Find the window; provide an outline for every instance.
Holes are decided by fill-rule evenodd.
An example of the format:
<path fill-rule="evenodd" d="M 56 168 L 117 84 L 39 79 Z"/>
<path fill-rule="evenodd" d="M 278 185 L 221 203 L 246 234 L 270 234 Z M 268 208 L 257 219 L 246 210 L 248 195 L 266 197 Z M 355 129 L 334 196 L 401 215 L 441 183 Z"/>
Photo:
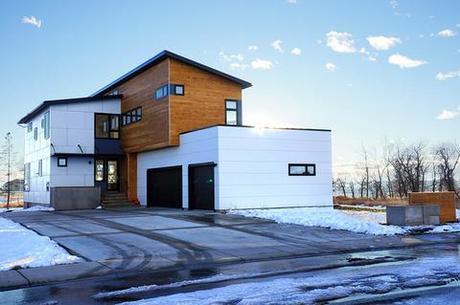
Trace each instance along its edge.
<path fill-rule="evenodd" d="M 141 120 L 142 118 L 142 107 L 138 107 L 138 108 L 133 109 L 122 114 L 122 126 L 125 126 L 130 124 Z"/>
<path fill-rule="evenodd" d="M 103 160 L 100 159 L 95 161 L 95 181 L 99 182 L 104 180 L 104 160 Z"/>
<path fill-rule="evenodd" d="M 158 100 L 159 100 L 163 98 L 168 96 L 169 92 L 168 87 L 169 87 L 167 84 L 162 86 L 157 89 L 156 88 L 155 95 L 155 99 Z"/>
<path fill-rule="evenodd" d="M 38 138 L 38 129 L 36 126 L 34 129 L 34 140 L 37 140 Z"/>
<path fill-rule="evenodd" d="M 37 175 L 41 177 L 42 175 L 43 177 L 43 163 L 41 159 L 38 162 L 38 164 Z"/>
<path fill-rule="evenodd" d="M 316 165 L 314 164 L 289 164 L 288 170 L 289 174 L 289 176 L 316 176 Z"/>
<path fill-rule="evenodd" d="M 95 114 L 95 137 L 101 139 L 119 139 L 119 115 L 115 114 Z"/>
<path fill-rule="evenodd" d="M 25 163 L 24 166 L 24 191 L 28 192 L 29 190 L 30 192 L 30 180 L 31 172 L 30 167 L 31 169 L 30 163 Z"/>
<path fill-rule="evenodd" d="M 27 125 L 27 132 L 31 132 L 33 129 L 33 123 L 31 122 L 30 121 Z"/>
<path fill-rule="evenodd" d="M 225 113 L 226 125 L 241 125 L 241 111 L 240 102 L 235 100 L 226 100 L 225 103 Z"/>
<path fill-rule="evenodd" d="M 57 162 L 57 166 L 60 167 L 67 167 L 67 158 L 65 157 L 58 157 Z"/>
<path fill-rule="evenodd" d="M 49 139 L 50 135 L 50 115 L 49 111 L 45 113 L 43 119 L 43 126 L 42 126 L 44 130 L 44 137 L 45 139 Z"/>
<path fill-rule="evenodd" d="M 177 85 L 171 85 L 171 90 L 174 95 L 181 95 L 183 96 L 185 92 L 184 91 L 184 85 L 180 85 L 176 84 Z"/>
<path fill-rule="evenodd" d="M 108 94 L 110 96 L 119 95 L 119 90 L 116 89 L 112 91 Z"/>

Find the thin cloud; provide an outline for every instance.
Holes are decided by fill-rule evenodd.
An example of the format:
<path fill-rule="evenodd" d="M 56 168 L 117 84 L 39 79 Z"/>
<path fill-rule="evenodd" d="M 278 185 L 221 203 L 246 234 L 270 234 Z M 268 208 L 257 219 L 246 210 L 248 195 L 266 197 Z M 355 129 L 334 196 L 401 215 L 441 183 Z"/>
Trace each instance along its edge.
<path fill-rule="evenodd" d="M 237 70 L 244 71 L 247 67 L 248 69 L 249 65 L 243 63 L 235 62 L 234 62 L 229 65 L 231 67 L 229 68 L 233 70 Z"/>
<path fill-rule="evenodd" d="M 278 39 L 279 40 L 275 40 L 271 45 L 275 50 L 281 53 L 284 53 L 284 50 L 281 45 L 282 45 L 282 41 Z"/>
<path fill-rule="evenodd" d="M 441 31 L 436 34 L 441 37 L 446 38 L 452 37 L 457 35 L 458 34 L 454 31 L 450 29 L 445 29 Z"/>
<path fill-rule="evenodd" d="M 289 4 L 296 4 L 297 2 L 297 0 L 287 0 L 286 2 Z"/>
<path fill-rule="evenodd" d="M 326 63 L 325 66 L 326 70 L 331 71 L 329 72 L 334 72 L 336 68 L 336 65 L 330 62 Z"/>
<path fill-rule="evenodd" d="M 386 36 L 380 35 L 382 36 L 371 36 L 367 37 L 367 40 L 371 47 L 379 51 L 388 50 L 396 45 L 401 43 L 401 41 L 398 37 L 394 37 Z"/>
<path fill-rule="evenodd" d="M 340 53 L 354 53 L 356 52 L 356 48 L 354 46 L 354 41 L 352 38 L 352 34 L 345 32 L 341 32 L 331 31 L 326 34 L 326 36 L 327 46 L 331 48 L 333 51 Z"/>
<path fill-rule="evenodd" d="M 458 71 L 451 71 L 443 73 L 441 72 L 437 73 L 436 78 L 438 80 L 443 81 L 451 78 L 460 77 L 460 70 L 456 70 Z"/>
<path fill-rule="evenodd" d="M 273 65 L 272 61 L 268 60 L 265 60 L 257 58 L 251 62 L 251 67 L 254 69 L 264 70 L 268 70 L 272 69 Z"/>
<path fill-rule="evenodd" d="M 427 62 L 422 60 L 414 59 L 412 59 L 406 56 L 399 54 L 393 54 L 388 58 L 388 62 L 391 64 L 399 66 L 401 69 L 410 68 L 414 68 L 427 64 Z"/>
<path fill-rule="evenodd" d="M 237 60 L 238 61 L 242 61 L 244 60 L 244 56 L 241 54 L 226 54 L 225 52 L 221 51 L 220 53 L 219 51 L 219 56 L 224 60 L 229 62 Z"/>
<path fill-rule="evenodd" d="M 258 50 L 258 46 L 256 45 L 252 45 L 248 46 L 248 48 L 249 51 L 254 51 Z"/>
<path fill-rule="evenodd" d="M 436 118 L 439 120 L 449 120 L 453 119 L 459 115 L 460 113 L 459 111 L 442 110 L 442 111 Z"/>
<path fill-rule="evenodd" d="M 300 56 L 302 51 L 301 50 L 300 48 L 294 48 L 291 50 L 291 54 L 296 56 Z"/>
<path fill-rule="evenodd" d="M 29 24 L 38 28 L 41 28 L 42 24 L 42 21 L 34 16 L 23 16 L 21 20 L 21 22 L 25 24 Z"/>

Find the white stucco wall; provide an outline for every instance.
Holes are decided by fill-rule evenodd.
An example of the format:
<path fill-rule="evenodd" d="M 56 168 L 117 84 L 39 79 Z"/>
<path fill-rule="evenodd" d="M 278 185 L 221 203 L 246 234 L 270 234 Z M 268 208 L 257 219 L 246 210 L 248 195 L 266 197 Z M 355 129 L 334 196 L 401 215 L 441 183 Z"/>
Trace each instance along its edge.
<path fill-rule="evenodd" d="M 146 205 L 147 188 L 146 183 L 147 169 L 161 167 L 183 165 L 183 207 L 188 208 L 188 165 L 196 163 L 215 162 L 215 209 L 235 209 L 277 207 L 318 206 L 332 206 L 332 175 L 331 152 L 331 132 L 302 130 L 262 129 L 219 126 L 187 133 L 180 136 L 180 146 L 161 150 L 142 153 L 138 154 L 138 196 L 141 204 Z M 288 176 L 288 163 L 316 163 L 316 176 Z"/>
<path fill-rule="evenodd" d="M 24 163 L 30 163 L 30 183 L 29 187 L 30 191 L 24 193 L 24 201 L 45 204 L 49 204 L 50 197 L 46 187 L 51 178 L 50 165 L 50 139 L 44 139 L 44 130 L 41 126 L 41 121 L 44 115 L 49 109 L 46 109 L 32 119 L 32 129 L 29 133 L 26 126 L 25 128 L 24 159 Z M 39 160 L 42 160 L 42 176 L 38 175 Z M 38 132 L 37 140 L 34 139 L 34 129 L 37 128 Z"/>
<path fill-rule="evenodd" d="M 234 209 L 307 206 L 332 206 L 331 132 L 321 131 L 273 129 L 218 127 L 218 143 L 219 147 L 218 170 L 220 184 L 219 195 L 219 209 Z M 288 163 L 316 163 L 316 176 L 288 176 Z"/>
<path fill-rule="evenodd" d="M 94 154 L 94 113 L 120 113 L 120 99 L 111 99 L 90 102 L 68 103 L 50 106 L 32 119 L 33 128 L 38 127 L 38 139 L 34 141 L 34 131 L 28 132 L 25 127 L 25 148 L 24 163 L 31 163 L 30 191 L 24 193 L 25 202 L 46 204 L 50 203 L 50 193 L 46 186 L 48 182 L 50 187 L 69 186 L 94 186 L 94 162 L 92 157 L 68 156 L 68 167 L 57 167 L 57 157 L 50 157 L 55 153 L 64 153 L 77 154 L 81 153 L 78 144 L 82 147 L 84 154 Z M 41 121 L 45 112 L 50 111 L 50 139 L 44 139 L 44 130 L 41 126 Z M 39 159 L 43 161 L 43 176 L 37 176 Z"/>
<path fill-rule="evenodd" d="M 180 139 L 181 145 L 177 147 L 168 148 L 159 150 L 141 153 L 138 154 L 138 168 L 137 172 L 138 178 L 138 198 L 142 205 L 147 205 L 147 170 L 151 168 L 156 168 L 182 165 L 183 201 L 183 207 L 188 209 L 188 165 L 192 164 L 210 162 L 217 162 L 217 129 L 213 128 L 209 128 L 182 135 Z M 218 195 L 216 191 L 215 197 L 215 201 L 218 202 Z M 218 185 L 217 175 L 216 173 L 215 185 Z"/>

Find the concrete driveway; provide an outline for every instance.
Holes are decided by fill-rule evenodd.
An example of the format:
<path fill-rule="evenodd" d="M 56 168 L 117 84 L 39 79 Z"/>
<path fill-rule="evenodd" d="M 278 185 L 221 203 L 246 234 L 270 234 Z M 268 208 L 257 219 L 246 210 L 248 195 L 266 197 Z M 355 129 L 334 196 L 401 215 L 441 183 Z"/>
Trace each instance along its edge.
<path fill-rule="evenodd" d="M 97 210 L 80 210 L 76 211 L 11 213 L 5 216 L 43 235 L 48 236 L 72 253 L 83 258 L 85 262 L 76 264 L 13 270 L 0 273 L 0 287 L 17 287 L 112 274 L 124 275 L 143 272 L 175 270 L 203 265 L 224 264 L 232 262 L 246 262 L 285 258 L 314 256 L 419 245 L 425 245 L 438 242 L 458 241 L 458 234 L 426 235 L 390 237 L 378 237 L 341 231 L 291 225 L 282 225 L 271 221 L 205 211 L 188 211 L 169 209 L 131 208 L 129 209 Z"/>

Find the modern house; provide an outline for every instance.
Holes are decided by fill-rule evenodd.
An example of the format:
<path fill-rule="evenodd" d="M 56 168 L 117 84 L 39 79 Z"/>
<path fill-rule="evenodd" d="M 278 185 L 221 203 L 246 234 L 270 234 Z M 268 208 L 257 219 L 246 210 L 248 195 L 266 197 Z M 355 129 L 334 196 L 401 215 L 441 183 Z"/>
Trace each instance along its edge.
<path fill-rule="evenodd" d="M 58 209 L 95 208 L 101 204 L 139 203 L 144 206 L 218 210 L 275 207 L 315 207 L 332 206 L 331 130 L 259 128 L 244 126 L 242 116 L 242 90 L 251 87 L 250 83 L 168 51 L 164 51 L 88 97 L 45 101 L 18 122 L 25 127 L 25 187 L 24 200 L 27 206 L 37 204 L 50 205 Z"/>

